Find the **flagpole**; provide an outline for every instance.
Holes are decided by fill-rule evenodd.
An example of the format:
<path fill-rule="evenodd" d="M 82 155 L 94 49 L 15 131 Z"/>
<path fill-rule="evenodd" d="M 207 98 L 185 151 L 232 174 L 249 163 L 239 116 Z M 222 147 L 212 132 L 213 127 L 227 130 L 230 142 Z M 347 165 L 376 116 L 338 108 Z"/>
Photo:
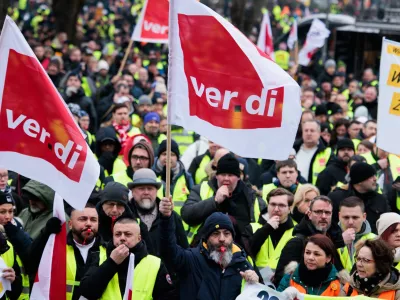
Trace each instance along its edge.
<path fill-rule="evenodd" d="M 120 75 L 121 75 L 122 72 L 125 67 L 126 63 L 128 57 L 134 42 L 132 38 L 131 38 L 129 42 L 128 46 L 122 61 L 119 69 L 117 74 Z"/>
<path fill-rule="evenodd" d="M 296 41 L 294 47 L 294 59 L 295 65 L 298 65 L 298 41 Z"/>

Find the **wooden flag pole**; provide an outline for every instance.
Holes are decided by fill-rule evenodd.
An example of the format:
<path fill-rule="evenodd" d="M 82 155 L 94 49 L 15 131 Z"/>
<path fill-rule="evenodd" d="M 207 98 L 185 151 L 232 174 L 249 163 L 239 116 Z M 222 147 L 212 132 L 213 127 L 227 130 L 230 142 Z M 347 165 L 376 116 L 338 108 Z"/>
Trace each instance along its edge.
<path fill-rule="evenodd" d="M 298 65 L 298 41 L 296 41 L 294 47 L 294 59 L 295 65 Z"/>
<path fill-rule="evenodd" d="M 133 44 L 133 39 L 130 39 L 128 46 L 122 61 L 119 69 L 117 74 L 120 75 L 121 75 L 121 74 L 125 67 L 127 59 L 129 55 L 129 54 L 131 51 Z"/>
<path fill-rule="evenodd" d="M 167 129 L 167 152 L 166 171 L 166 190 L 165 195 L 168 199 L 170 197 L 170 193 L 171 177 L 171 126 L 172 125 L 168 124 Z"/>

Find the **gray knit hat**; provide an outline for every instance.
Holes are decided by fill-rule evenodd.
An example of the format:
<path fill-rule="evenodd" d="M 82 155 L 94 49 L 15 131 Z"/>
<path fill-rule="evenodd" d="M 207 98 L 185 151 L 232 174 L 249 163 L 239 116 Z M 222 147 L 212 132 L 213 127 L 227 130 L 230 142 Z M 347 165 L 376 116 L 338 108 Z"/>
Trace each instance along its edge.
<path fill-rule="evenodd" d="M 336 63 L 333 59 L 329 59 L 325 62 L 324 67 L 326 69 L 330 67 L 335 67 L 336 69 Z"/>
<path fill-rule="evenodd" d="M 133 176 L 133 182 L 129 183 L 128 184 L 128 189 L 132 189 L 138 186 L 146 185 L 150 185 L 154 186 L 158 189 L 162 186 L 161 182 L 157 181 L 157 178 L 155 172 L 151 169 L 147 168 L 143 168 L 136 171 Z"/>

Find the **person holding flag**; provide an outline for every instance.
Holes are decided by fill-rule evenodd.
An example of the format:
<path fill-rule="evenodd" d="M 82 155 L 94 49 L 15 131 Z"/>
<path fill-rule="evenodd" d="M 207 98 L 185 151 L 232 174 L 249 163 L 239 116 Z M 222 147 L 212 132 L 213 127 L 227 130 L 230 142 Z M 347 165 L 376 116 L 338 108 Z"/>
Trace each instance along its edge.
<path fill-rule="evenodd" d="M 116 220 L 113 230 L 113 241 L 107 245 L 107 256 L 105 260 L 93 260 L 87 272 L 81 281 L 80 287 L 82 295 L 89 299 L 135 299 L 148 300 L 152 299 L 157 300 L 172 300 L 177 299 L 175 289 L 167 270 L 160 258 L 150 255 L 147 250 L 146 244 L 142 239 L 139 225 L 136 220 L 128 217 L 122 217 Z M 134 259 L 134 276 L 130 277 L 128 268 Z M 128 291 L 128 297 L 124 296 L 124 291 Z"/>

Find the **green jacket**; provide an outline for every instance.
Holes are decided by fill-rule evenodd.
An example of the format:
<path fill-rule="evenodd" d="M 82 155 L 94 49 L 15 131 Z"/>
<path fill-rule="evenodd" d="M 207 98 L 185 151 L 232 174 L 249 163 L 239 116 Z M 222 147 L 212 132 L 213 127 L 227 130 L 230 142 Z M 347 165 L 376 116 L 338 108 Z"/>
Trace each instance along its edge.
<path fill-rule="evenodd" d="M 332 265 L 332 268 L 326 280 L 324 280 L 318 288 L 306 287 L 302 281 L 301 280 L 299 274 L 299 268 L 298 266 L 292 275 L 288 274 L 284 275 L 284 276 L 281 281 L 277 290 L 281 292 L 285 290 L 287 287 L 291 286 L 290 284 L 290 280 L 292 280 L 297 283 L 304 287 L 306 290 L 308 295 L 313 295 L 318 296 L 321 294 L 328 288 L 332 281 L 338 279 L 338 272 L 334 265 Z"/>
<path fill-rule="evenodd" d="M 55 192 L 49 187 L 39 182 L 34 180 L 30 180 L 23 188 L 22 190 L 30 193 L 43 201 L 47 208 L 45 211 L 38 214 L 34 214 L 31 212 L 29 207 L 22 210 L 19 216 L 24 224 L 24 230 L 29 234 L 32 239 L 34 239 L 39 236 L 40 232 L 45 226 L 47 222 L 53 215 L 53 205 Z"/>

